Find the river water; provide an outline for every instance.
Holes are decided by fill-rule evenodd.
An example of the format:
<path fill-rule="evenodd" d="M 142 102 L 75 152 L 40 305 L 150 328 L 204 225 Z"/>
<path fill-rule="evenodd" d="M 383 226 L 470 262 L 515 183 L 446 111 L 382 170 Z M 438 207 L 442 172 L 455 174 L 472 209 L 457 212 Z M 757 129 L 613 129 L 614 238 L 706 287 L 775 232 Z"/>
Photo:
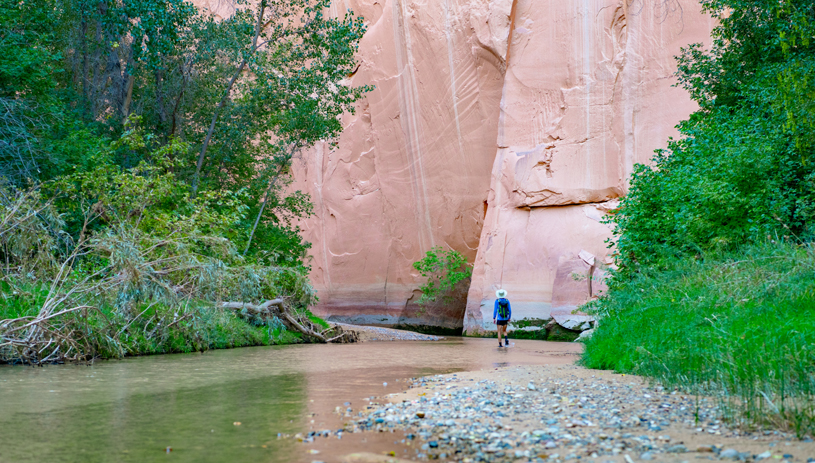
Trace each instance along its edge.
<path fill-rule="evenodd" d="M 577 344 L 518 340 L 511 349 L 497 349 L 494 339 L 450 338 L 433 342 L 372 342 L 342 345 L 301 345 L 247 348 L 188 354 L 144 357 L 98 362 L 91 366 L 0 367 L 0 463 L 39 462 L 236 462 L 255 463 L 339 461 L 343 455 L 358 451 L 379 453 L 391 451 L 410 456 L 398 433 L 345 433 L 345 438 L 320 438 L 308 445 L 291 438 L 277 436 L 340 428 L 348 419 L 335 411 L 351 408 L 354 415 L 369 405 L 372 398 L 407 389 L 407 379 L 426 375 L 495 368 L 507 365 L 572 363 L 581 347 Z"/>

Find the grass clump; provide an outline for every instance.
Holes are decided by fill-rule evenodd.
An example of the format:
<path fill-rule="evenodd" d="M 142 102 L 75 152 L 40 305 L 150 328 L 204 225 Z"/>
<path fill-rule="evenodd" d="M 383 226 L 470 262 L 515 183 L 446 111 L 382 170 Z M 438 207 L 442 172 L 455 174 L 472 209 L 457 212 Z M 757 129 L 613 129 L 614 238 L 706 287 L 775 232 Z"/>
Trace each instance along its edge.
<path fill-rule="evenodd" d="M 779 425 L 809 436 L 815 431 L 813 331 L 815 299 L 815 265 L 811 243 L 815 241 L 815 104 L 815 4 L 810 0 L 759 2 L 748 0 L 701 0 L 702 10 L 717 21 L 708 44 L 690 44 L 677 59 L 679 82 L 699 108 L 677 126 L 680 136 L 669 140 L 666 150 L 658 151 L 649 165 L 635 165 L 627 195 L 606 219 L 613 229 L 612 253 L 616 263 L 606 296 L 591 306 L 601 319 L 593 338 L 587 342 L 583 361 L 586 366 L 643 374 L 668 385 L 718 397 L 728 418 L 748 426 Z"/>
<path fill-rule="evenodd" d="M 711 394 L 719 399 L 727 419 L 748 427 L 771 425 L 793 430 L 800 436 L 815 433 L 815 268 L 815 251 L 811 246 L 782 243 L 763 243 L 748 246 L 737 252 L 682 259 L 666 269 L 641 272 L 623 281 L 617 281 L 608 296 L 595 303 L 592 309 L 602 318 L 594 335 L 587 341 L 582 363 L 588 367 L 645 375 L 666 385 L 701 394 Z"/>

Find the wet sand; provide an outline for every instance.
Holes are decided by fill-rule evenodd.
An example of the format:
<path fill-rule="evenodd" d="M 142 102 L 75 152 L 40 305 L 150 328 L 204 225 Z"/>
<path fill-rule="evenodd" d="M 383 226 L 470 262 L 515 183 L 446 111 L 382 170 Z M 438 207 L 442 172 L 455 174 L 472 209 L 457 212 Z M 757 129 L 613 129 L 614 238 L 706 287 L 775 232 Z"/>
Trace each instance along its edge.
<path fill-rule="evenodd" d="M 343 329 L 357 331 L 359 342 L 392 341 L 439 341 L 444 339 L 444 337 L 419 333 L 415 332 L 395 329 L 382 327 L 356 325 L 341 323 L 332 323 L 342 327 Z"/>

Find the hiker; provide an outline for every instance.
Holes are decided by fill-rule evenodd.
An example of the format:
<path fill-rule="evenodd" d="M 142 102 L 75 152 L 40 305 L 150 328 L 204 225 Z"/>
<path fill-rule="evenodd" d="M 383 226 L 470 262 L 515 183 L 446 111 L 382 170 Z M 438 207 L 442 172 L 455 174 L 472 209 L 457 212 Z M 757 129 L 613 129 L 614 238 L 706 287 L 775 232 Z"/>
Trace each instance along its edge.
<path fill-rule="evenodd" d="M 499 347 L 503 347 L 502 341 L 502 337 L 504 338 L 506 346 L 509 347 L 507 332 L 507 327 L 511 317 L 511 311 L 510 302 L 506 299 L 507 291 L 500 288 L 496 293 L 497 298 L 494 307 L 493 321 L 497 326 L 499 345 Z"/>

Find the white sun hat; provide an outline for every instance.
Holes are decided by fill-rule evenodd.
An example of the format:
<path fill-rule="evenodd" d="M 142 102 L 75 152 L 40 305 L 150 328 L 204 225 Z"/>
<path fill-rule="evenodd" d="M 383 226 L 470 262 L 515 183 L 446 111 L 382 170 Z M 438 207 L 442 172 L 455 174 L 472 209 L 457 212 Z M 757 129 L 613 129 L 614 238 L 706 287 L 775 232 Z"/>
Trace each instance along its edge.
<path fill-rule="evenodd" d="M 496 291 L 496 297 L 499 298 L 505 298 L 507 295 L 507 291 L 503 289 L 500 289 Z"/>

